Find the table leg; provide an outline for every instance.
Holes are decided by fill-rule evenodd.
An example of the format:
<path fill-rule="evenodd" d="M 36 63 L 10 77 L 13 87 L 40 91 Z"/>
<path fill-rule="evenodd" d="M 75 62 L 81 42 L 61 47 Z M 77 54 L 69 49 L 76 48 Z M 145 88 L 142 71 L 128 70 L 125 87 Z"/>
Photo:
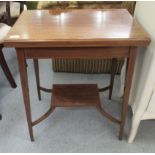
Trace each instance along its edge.
<path fill-rule="evenodd" d="M 124 128 L 127 114 L 128 112 L 128 103 L 130 92 L 130 91 L 132 80 L 134 70 L 134 66 L 136 58 L 137 48 L 135 47 L 130 47 L 128 62 L 127 69 L 126 80 L 125 85 L 125 89 L 124 94 L 122 107 L 121 120 L 120 128 L 119 139 L 122 140 Z"/>
<path fill-rule="evenodd" d="M 35 75 L 37 87 L 38 99 L 41 100 L 41 96 L 40 83 L 39 69 L 39 64 L 38 59 L 33 59 L 34 67 Z"/>
<path fill-rule="evenodd" d="M 114 80 L 116 71 L 117 59 L 113 58 L 112 60 L 111 71 L 110 83 L 109 96 L 110 101 L 111 100 L 113 88 Z"/>
<path fill-rule="evenodd" d="M 25 54 L 24 49 L 15 49 L 17 50 L 17 54 L 19 67 L 20 76 L 22 89 L 24 102 L 26 114 L 28 125 L 29 132 L 31 140 L 32 141 L 34 141 L 33 133 L 32 122 L 31 111 L 30 100 L 29 93 L 28 82 L 27 71 Z"/>

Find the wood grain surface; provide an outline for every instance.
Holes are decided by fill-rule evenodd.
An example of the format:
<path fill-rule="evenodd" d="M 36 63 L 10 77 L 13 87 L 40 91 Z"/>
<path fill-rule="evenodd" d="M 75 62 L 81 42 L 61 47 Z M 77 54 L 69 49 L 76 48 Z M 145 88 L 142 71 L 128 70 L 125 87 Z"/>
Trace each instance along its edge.
<path fill-rule="evenodd" d="M 99 92 L 96 84 L 54 84 L 53 87 L 52 94 L 52 98 L 51 102 L 52 106 L 57 107 L 67 107 L 84 106 L 97 106 L 100 102 L 99 96 Z"/>
<path fill-rule="evenodd" d="M 52 10 L 54 11 L 46 10 L 32 10 L 24 11 L 19 18 L 7 36 L 5 40 L 5 46 L 22 47 L 28 46 L 29 47 L 57 47 L 90 46 L 136 46 L 140 45 L 143 46 L 147 46 L 150 41 L 149 37 L 143 29 L 132 17 L 126 9 L 111 9 L 106 10 L 88 9 L 82 10 Z"/>

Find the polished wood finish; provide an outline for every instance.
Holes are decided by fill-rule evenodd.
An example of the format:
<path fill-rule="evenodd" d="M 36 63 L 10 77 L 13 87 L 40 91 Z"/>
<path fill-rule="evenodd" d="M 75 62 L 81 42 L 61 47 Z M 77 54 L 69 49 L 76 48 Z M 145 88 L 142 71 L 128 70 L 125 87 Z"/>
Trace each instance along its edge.
<path fill-rule="evenodd" d="M 122 105 L 122 110 L 121 119 L 119 120 L 113 117 L 102 109 L 100 105 L 97 106 L 98 111 L 105 116 L 114 122 L 120 124 L 120 128 L 119 139 L 122 139 L 124 127 L 128 109 L 128 102 L 133 73 L 134 69 L 134 65 L 136 57 L 136 46 L 147 46 L 150 42 L 150 38 L 140 25 L 134 20 L 127 10 L 123 9 L 101 10 L 97 10 L 63 10 L 60 12 L 58 11 L 55 13 L 51 11 L 27 11 L 23 12 L 19 19 L 9 33 L 5 40 L 5 45 L 16 47 L 17 51 L 21 81 L 23 94 L 26 113 L 30 136 L 32 141 L 34 140 L 32 127 L 48 117 L 50 113 L 52 113 L 54 109 L 51 104 L 49 110 L 45 114 L 35 121 L 32 121 L 31 114 L 28 85 L 28 81 L 26 63 L 26 59 L 37 59 L 42 58 L 46 59 L 51 58 L 88 58 L 92 59 L 97 58 L 110 58 L 108 59 L 128 58 L 128 66 L 124 97 Z M 99 91 L 107 90 L 109 86 L 104 89 L 99 89 Z"/>
<path fill-rule="evenodd" d="M 52 91 L 52 89 L 50 89 L 40 86 L 39 89 L 48 93 L 51 93 Z"/>
<path fill-rule="evenodd" d="M 98 104 L 96 107 L 97 109 L 100 113 L 111 121 L 115 123 L 119 124 L 122 122 L 116 118 L 115 118 L 104 110 L 101 105 L 102 104 Z"/>
<path fill-rule="evenodd" d="M 41 100 L 41 95 L 40 86 L 40 82 L 39 69 L 39 64 L 38 59 L 33 59 L 34 67 L 35 75 L 36 79 L 37 91 L 38 95 L 38 99 Z"/>
<path fill-rule="evenodd" d="M 98 89 L 96 84 L 59 84 L 55 84 L 53 85 L 52 98 L 52 102 L 51 100 L 52 106 L 57 107 L 68 107 L 85 106 L 96 106 L 100 101 L 99 96 Z"/>
<path fill-rule="evenodd" d="M 122 122 L 116 118 L 115 118 L 104 110 L 101 105 L 99 97 L 99 92 L 96 84 L 54 84 L 53 87 L 53 94 L 51 100 L 51 104 L 49 110 L 39 118 L 36 120 L 32 122 L 32 126 L 34 126 L 36 125 L 47 118 L 55 109 L 57 107 L 79 107 L 88 106 L 95 107 L 102 115 L 106 117 L 111 121 L 116 123 L 119 124 Z"/>
<path fill-rule="evenodd" d="M 110 89 L 110 86 L 107 86 L 103 88 L 99 88 L 99 92 L 101 92 L 106 91 Z"/>
<path fill-rule="evenodd" d="M 81 107 L 85 106 L 96 107 L 99 112 L 113 122 L 120 124 L 120 120 L 117 119 L 112 116 L 105 111 L 103 109 L 100 102 L 99 93 L 98 89 L 97 84 L 54 84 L 53 87 L 51 103 L 52 108 L 53 107 Z"/>
<path fill-rule="evenodd" d="M 126 118 L 128 111 L 128 103 L 129 97 L 131 86 L 132 80 L 134 69 L 135 62 L 136 58 L 137 51 L 137 47 L 131 47 L 130 50 L 130 54 L 128 59 L 127 68 L 126 81 L 124 93 L 123 100 L 122 108 L 121 119 L 120 131 L 119 135 L 119 139 L 121 140 L 123 136 L 123 134 L 125 123 Z"/>
<path fill-rule="evenodd" d="M 102 58 L 111 59 L 114 57 L 121 58 L 128 57 L 129 53 L 128 47 L 103 47 L 73 47 L 61 48 L 57 47 L 57 48 L 28 48 L 24 49 L 26 50 L 25 54 L 26 58 L 40 58 L 44 59 L 51 58 L 74 58 L 79 59 L 77 58 L 84 59 L 88 58 L 92 59 L 93 57 L 93 59 L 97 58 L 102 59 Z M 37 51 L 37 56 L 36 54 Z"/>
<path fill-rule="evenodd" d="M 50 106 L 49 110 L 39 118 L 33 122 L 32 121 L 32 126 L 35 126 L 36 125 L 47 118 L 55 109 L 55 107 L 51 106 Z"/>
<path fill-rule="evenodd" d="M 110 101 L 111 100 L 113 88 L 114 80 L 116 70 L 117 64 L 117 59 L 113 58 L 112 61 L 111 72 L 110 83 L 109 96 Z"/>
<path fill-rule="evenodd" d="M 29 132 L 31 140 L 32 141 L 34 141 L 33 132 L 32 123 L 31 108 L 30 104 L 29 89 L 28 84 L 27 69 L 25 54 L 24 49 L 16 49 L 17 53 L 17 55 L 19 67 L 20 76 L 22 89 L 24 101 L 25 108 L 27 120 L 28 124 Z"/>
<path fill-rule="evenodd" d="M 17 22 L 15 24 L 5 40 L 5 46 L 26 47 L 68 47 L 101 46 L 147 46 L 150 40 L 148 35 L 138 23 L 132 17 L 126 9 L 112 9 L 108 10 L 108 9 L 103 10 L 91 9 L 85 9 L 81 10 L 50 10 L 52 11 L 47 10 L 41 11 L 43 10 L 37 10 L 23 11 Z"/>
<path fill-rule="evenodd" d="M 7 64 L 3 54 L 2 49 L 3 46 L 1 46 L 0 49 L 0 64 L 4 73 L 12 88 L 16 88 L 17 86 L 13 78 L 9 68 Z"/>

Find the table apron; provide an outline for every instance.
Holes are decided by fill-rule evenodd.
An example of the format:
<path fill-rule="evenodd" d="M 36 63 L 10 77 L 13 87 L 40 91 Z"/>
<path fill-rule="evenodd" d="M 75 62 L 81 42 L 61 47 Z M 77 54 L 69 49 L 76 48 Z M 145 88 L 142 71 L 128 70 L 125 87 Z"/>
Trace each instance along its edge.
<path fill-rule="evenodd" d="M 129 57 L 129 51 L 130 47 L 84 47 L 60 48 L 29 48 L 25 47 L 27 48 L 22 48 L 25 54 L 25 58 L 29 59 L 34 58 L 46 59 L 51 58 L 67 58 L 74 59 L 78 58 L 83 59 L 100 59 L 104 58 L 105 59 L 118 58 L 122 58 Z"/>

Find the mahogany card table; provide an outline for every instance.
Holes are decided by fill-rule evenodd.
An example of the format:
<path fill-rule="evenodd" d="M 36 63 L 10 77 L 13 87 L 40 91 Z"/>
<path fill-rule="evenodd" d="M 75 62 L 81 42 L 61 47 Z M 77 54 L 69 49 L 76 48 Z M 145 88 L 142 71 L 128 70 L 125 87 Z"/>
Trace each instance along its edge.
<path fill-rule="evenodd" d="M 120 128 L 119 135 L 119 139 L 122 139 L 128 108 L 128 102 L 136 57 L 137 47 L 141 46 L 145 47 L 149 45 L 150 39 L 148 35 L 140 25 L 129 13 L 126 9 L 108 9 L 102 10 L 98 9 L 68 10 L 62 10 L 59 9 L 55 10 L 32 10 L 24 11 L 10 31 L 5 39 L 4 43 L 6 47 L 15 47 L 16 49 L 19 66 L 19 69 L 26 115 L 31 142 L 34 141 L 33 130 L 33 126 L 39 123 L 49 116 L 53 112 L 56 107 L 70 107 L 89 106 L 96 107 L 99 112 L 110 120 L 118 124 Z M 52 58 L 82 59 L 122 59 L 127 58 L 127 69 L 121 115 L 119 119 L 112 116 L 101 107 L 99 96 L 99 92 L 108 89 L 106 88 L 99 89 L 96 84 L 73 84 L 75 85 L 67 84 L 61 85 L 55 84 L 53 85 L 51 103 L 48 111 L 42 116 L 36 120 L 32 120 L 28 83 L 26 59 L 33 59 L 37 61 L 39 59 L 50 59 Z"/>

